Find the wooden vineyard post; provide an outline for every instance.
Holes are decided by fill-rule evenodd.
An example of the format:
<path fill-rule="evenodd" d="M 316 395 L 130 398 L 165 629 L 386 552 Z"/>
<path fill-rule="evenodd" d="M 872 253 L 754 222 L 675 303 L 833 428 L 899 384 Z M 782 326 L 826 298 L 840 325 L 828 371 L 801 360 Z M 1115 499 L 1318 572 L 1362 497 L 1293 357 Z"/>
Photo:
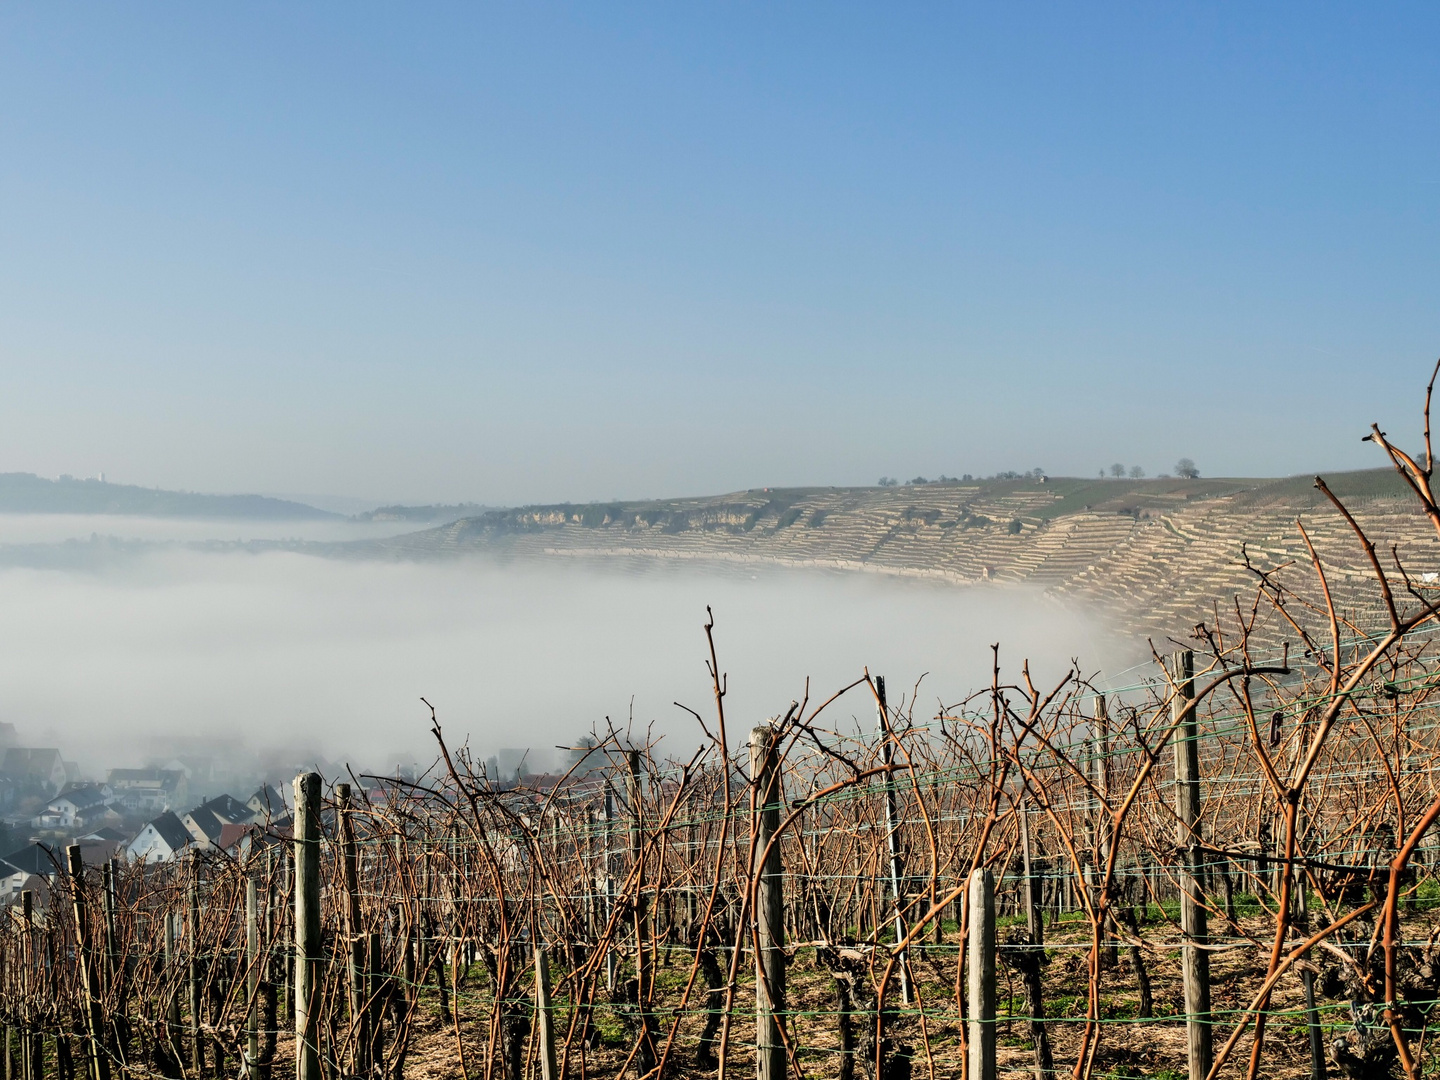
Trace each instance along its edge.
<path fill-rule="evenodd" d="M 604 924 L 608 925 L 613 913 L 614 906 L 615 886 L 613 874 L 612 855 L 614 806 L 614 794 L 608 779 L 605 785 L 603 799 L 603 872 L 605 891 Z M 606 958 L 606 986 L 608 991 L 613 993 L 615 987 L 616 971 L 616 951 L 607 943 Z"/>
<path fill-rule="evenodd" d="M 1033 946 L 1043 946 L 1043 913 L 1040 906 L 1040 895 L 1042 883 L 1037 872 L 1030 833 L 1028 804 L 1022 801 L 1019 810 L 1024 880 L 1023 889 L 1027 929 Z"/>
<path fill-rule="evenodd" d="M 165 1004 L 166 1024 L 166 1042 L 168 1051 L 177 1065 L 181 1060 L 181 1053 L 179 1044 L 181 1019 L 178 992 L 172 989 Z M 175 918 L 169 911 L 162 914 L 164 930 L 164 963 L 167 974 L 172 980 L 176 967 Z"/>
<path fill-rule="evenodd" d="M 402 960 L 403 994 L 407 1007 L 404 1011 L 407 1014 L 412 1011 L 419 998 L 419 988 L 416 984 L 421 957 L 423 928 L 418 917 L 407 915 L 404 921 L 404 948 Z M 397 863 L 400 841 L 397 835 Z"/>
<path fill-rule="evenodd" d="M 84 884 L 84 866 L 80 846 L 72 845 L 67 850 L 75 919 L 78 955 L 85 992 L 86 1016 L 86 1033 L 88 1045 L 89 1071 L 92 1080 L 110 1080 L 110 1063 L 104 1047 L 104 1021 L 102 1009 L 100 977 L 85 909 Z"/>
<path fill-rule="evenodd" d="M 193 1069 L 197 1077 L 203 1076 L 205 1060 L 204 1045 L 201 1029 L 201 989 L 199 951 L 199 905 L 195 866 L 192 862 L 187 894 L 188 900 L 188 934 L 189 956 L 187 978 L 189 1011 L 190 1015 L 189 1029 Z"/>
<path fill-rule="evenodd" d="M 1110 744 L 1107 701 L 1104 695 L 1097 695 L 1094 704 L 1095 753 L 1093 759 L 1093 782 L 1097 792 L 1097 804 L 1093 822 L 1096 837 L 1095 858 L 1096 864 L 1094 881 L 1097 892 L 1102 888 L 1111 853 L 1111 823 L 1108 810 L 1109 784 L 1109 752 Z M 1105 943 L 1101 956 L 1102 966 L 1113 968 L 1118 964 L 1114 918 L 1108 914 L 1101 929 Z M 1097 894 L 1096 901 L 1105 899 Z"/>
<path fill-rule="evenodd" d="M 244 1060 L 244 1075 L 248 1078 L 256 1077 L 259 1058 L 259 1025 L 260 945 L 258 892 L 257 883 L 252 875 L 246 882 L 246 987 L 248 1007 L 246 1018 L 246 1048 Z"/>
<path fill-rule="evenodd" d="M 26 1080 L 44 1080 L 44 1058 L 45 1052 L 43 1031 L 33 1026 L 27 1031 L 26 1044 L 27 1048 L 25 1061 L 26 1075 Z"/>
<path fill-rule="evenodd" d="M 897 946 L 907 935 L 904 913 L 903 865 L 900 851 L 897 819 L 898 815 L 893 774 L 887 771 L 884 781 L 884 806 L 891 894 L 895 904 L 894 927 Z M 881 756 L 883 765 L 888 771 L 893 763 L 892 733 L 887 709 L 884 676 L 876 676 L 875 681 L 878 726 L 881 739 Z M 903 1004 L 908 1007 L 912 1004 L 908 951 L 902 950 L 899 956 L 899 966 Z"/>
<path fill-rule="evenodd" d="M 369 1073 L 367 1055 L 369 1043 L 366 977 L 367 950 L 361 927 L 358 879 L 358 858 L 351 807 L 351 789 L 349 784 L 339 783 L 335 788 L 346 904 L 346 934 L 349 946 L 348 991 L 348 1005 L 351 1029 L 350 1036 L 353 1046 L 353 1072 L 361 1077 Z"/>
<path fill-rule="evenodd" d="M 541 1080 L 558 1080 L 553 1009 L 547 947 L 538 943 L 535 949 L 536 1009 L 539 1026 Z"/>
<path fill-rule="evenodd" d="M 628 774 L 627 795 L 630 806 L 630 851 L 635 883 L 634 924 L 635 952 L 636 998 L 641 1026 L 639 1062 L 642 1072 L 648 1072 L 657 1061 L 654 1037 L 654 1020 L 651 1010 L 653 975 L 650 969 L 646 929 L 649 910 L 645 895 L 645 866 L 643 860 L 642 792 L 639 751 L 632 750 L 627 753 Z"/>
<path fill-rule="evenodd" d="M 996 1080 L 996 938 L 994 880 L 992 871 L 983 867 L 972 871 L 969 886 L 969 928 L 967 948 L 967 971 L 968 989 L 967 1080 Z"/>
<path fill-rule="evenodd" d="M 1323 1030 L 1320 1023 L 1315 994 L 1315 973 L 1307 966 L 1301 969 L 1301 975 L 1304 997 L 1311 1065 L 1311 1080 L 1327 1080 L 1327 1069 Z"/>
<path fill-rule="evenodd" d="M 1172 719 L 1180 722 L 1172 738 L 1175 750 L 1177 843 L 1180 860 L 1179 888 L 1182 941 L 1182 976 L 1187 1022 L 1189 1080 L 1204 1080 L 1212 1064 L 1212 1045 L 1207 916 L 1201 884 L 1203 861 L 1200 830 L 1201 799 L 1197 717 L 1191 705 L 1194 698 L 1194 654 L 1186 649 L 1172 657 L 1172 678 L 1176 688 L 1172 703 Z"/>
<path fill-rule="evenodd" d="M 367 1037 L 366 1057 L 372 1073 L 379 1072 L 383 1066 L 384 1059 L 383 1024 L 385 1004 L 389 991 L 393 990 L 393 982 L 390 978 L 382 976 L 382 938 L 380 933 L 372 931 L 366 935 L 365 944 L 368 958 L 366 988 L 367 996 Z"/>
<path fill-rule="evenodd" d="M 32 973 L 35 967 L 35 953 L 33 911 L 33 890 L 25 889 L 21 895 L 22 919 L 24 936 L 23 953 L 22 959 L 25 972 L 25 981 L 21 988 L 22 992 L 28 991 Z M 20 1069 L 23 1080 L 30 1080 L 35 1074 L 32 1064 L 32 1045 L 34 1038 L 30 1025 L 22 1020 L 20 1035 Z"/>
<path fill-rule="evenodd" d="M 320 893 L 319 810 L 321 778 L 314 772 L 302 774 L 295 779 L 294 858 L 295 925 L 294 930 L 294 990 L 293 994 L 296 1056 L 296 1080 L 321 1080 L 318 1039 L 320 1023 L 316 979 L 320 948 Z"/>
<path fill-rule="evenodd" d="M 750 734 L 750 760 L 754 789 L 754 851 L 763 861 L 755 867 L 756 881 L 755 911 L 758 930 L 758 944 L 755 957 L 757 995 L 756 1054 L 758 1080 L 787 1080 L 786 1058 L 782 1027 L 786 987 L 785 935 L 783 897 L 783 865 L 779 843 L 770 844 L 780 826 L 780 813 L 783 796 L 774 727 L 764 725 L 755 727 Z"/>
<path fill-rule="evenodd" d="M 282 974 L 282 986 L 283 1000 L 277 1010 L 278 1015 L 294 1015 L 294 981 L 293 943 L 287 946 L 283 940 L 285 913 L 283 898 L 293 887 L 293 853 L 282 849 L 280 857 L 281 880 L 279 890 L 281 901 L 277 906 L 276 919 L 273 936 L 269 940 L 278 944 Z"/>
<path fill-rule="evenodd" d="M 118 971 L 116 921 L 116 860 L 111 858 L 102 865 L 102 909 L 104 929 L 105 971 L 107 986 L 115 980 Z"/>
<path fill-rule="evenodd" d="M 1308 963 L 1300 972 L 1304 993 L 1305 1010 L 1311 1061 L 1312 1080 L 1327 1080 L 1327 1068 L 1323 1032 L 1315 996 L 1315 972 Z M 1301 858 L 1294 867 L 1295 879 L 1293 887 L 1296 904 L 1296 919 L 1299 927 L 1306 930 L 1310 929 L 1306 879 L 1303 851 L 1298 851 Z M 1297 808 L 1297 836 L 1304 836 L 1306 821 L 1305 805 L 1303 800 Z M 1308 749 L 1305 739 L 1298 739 L 1295 759 Z"/>
<path fill-rule="evenodd" d="M 104 960 L 104 986 L 107 991 L 112 990 L 117 976 L 115 890 L 115 859 L 109 859 L 102 866 L 102 889 L 101 894 Z"/>
<path fill-rule="evenodd" d="M 1024 880 L 1023 884 L 1026 922 L 1030 943 L 1032 962 L 1025 967 L 1025 981 L 1027 1000 L 1027 1010 L 1030 1014 L 1030 1031 L 1035 1053 L 1038 1080 L 1046 1080 L 1053 1071 L 1053 1052 L 1049 1042 L 1043 994 L 1044 934 L 1043 910 L 1040 905 L 1042 882 L 1037 872 L 1029 826 L 1028 805 L 1022 801 L 1019 808 Z"/>
<path fill-rule="evenodd" d="M 105 990 L 109 994 L 117 1014 L 106 1036 L 119 1069 L 123 1071 L 128 1063 L 129 1051 L 128 1024 L 125 1019 L 129 983 L 119 951 L 116 927 L 116 911 L 118 903 L 118 859 L 112 858 L 104 863 L 102 869 L 102 901 L 105 941 Z"/>

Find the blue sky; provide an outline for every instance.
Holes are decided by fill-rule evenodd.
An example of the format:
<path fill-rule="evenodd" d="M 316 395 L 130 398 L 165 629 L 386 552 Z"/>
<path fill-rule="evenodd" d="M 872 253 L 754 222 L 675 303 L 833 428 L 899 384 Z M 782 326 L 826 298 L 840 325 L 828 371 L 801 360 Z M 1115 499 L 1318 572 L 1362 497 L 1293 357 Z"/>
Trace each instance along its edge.
<path fill-rule="evenodd" d="M 1373 419 L 1409 439 L 1418 428 L 1418 395 L 1440 346 L 1440 8 L 1320 5 L 375 5 L 4 5 L 0 23 L 0 469 L 90 475 L 208 491 L 324 492 L 379 500 L 520 502 L 690 494 L 764 485 L 872 483 L 878 476 L 1044 469 L 1088 475 L 1116 460 L 1159 472 L 1190 455 L 1207 475 L 1273 475 L 1377 463 L 1359 437 Z"/>

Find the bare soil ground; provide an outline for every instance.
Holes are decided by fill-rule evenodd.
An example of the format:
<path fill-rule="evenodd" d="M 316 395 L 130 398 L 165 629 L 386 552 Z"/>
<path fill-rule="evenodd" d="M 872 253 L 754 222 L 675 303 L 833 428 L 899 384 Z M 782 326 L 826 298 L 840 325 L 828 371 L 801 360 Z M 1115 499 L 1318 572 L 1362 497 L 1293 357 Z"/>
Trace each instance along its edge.
<path fill-rule="evenodd" d="M 1137 1021 L 1138 989 L 1123 948 L 1117 965 L 1103 975 L 1101 1004 L 1101 1043 L 1094 1076 L 1116 1080 L 1180 1080 L 1185 1076 L 1186 1044 L 1178 949 L 1151 948 L 1145 954 L 1153 989 L 1154 1019 Z M 899 1015 L 892 1028 L 893 1038 L 914 1048 L 913 1075 L 920 1079 L 960 1077 L 963 1066 L 962 1023 L 956 1005 L 953 933 L 949 943 L 916 957 L 917 990 L 924 1010 L 899 1008 L 898 986 L 891 990 Z M 478 965 L 463 984 L 460 1036 L 449 1015 L 441 1019 L 433 989 L 425 992 L 405 1072 L 408 1080 L 445 1080 L 486 1077 L 489 993 Z M 1075 1063 L 1086 1009 L 1086 924 L 1068 920 L 1047 927 L 1046 1001 L 1057 1072 L 1068 1076 Z M 799 1043 L 798 1062 L 806 1077 L 836 1077 L 841 1069 L 834 981 L 805 948 L 795 956 L 790 971 L 791 1037 Z M 1212 1007 L 1219 1017 L 1213 1036 L 1218 1051 L 1261 983 L 1268 957 L 1265 918 L 1240 919 L 1240 929 L 1258 943 L 1221 948 L 1212 953 Z M 1285 1080 L 1309 1076 L 1309 1042 L 1303 1016 L 1303 990 L 1298 976 L 1286 976 L 1274 994 L 1260 1076 Z M 1034 1059 L 1020 978 L 1001 966 L 999 977 L 999 1063 L 1001 1077 L 1034 1077 Z M 619 1076 L 633 1042 L 620 1017 L 606 1005 L 596 1010 L 604 1038 L 598 1048 L 571 1047 L 565 1076 L 606 1079 Z M 728 1075 L 748 1077 L 754 1074 L 753 984 L 747 980 L 737 991 L 729 1044 Z M 695 1045 L 703 1019 L 693 1009 L 682 1018 L 666 1075 L 700 1080 L 717 1075 L 695 1065 Z M 673 1005 L 689 973 L 689 957 L 677 948 L 657 975 L 666 1001 Z M 1245 1033 L 1222 1076 L 1244 1076 L 1254 1033 Z M 539 1078 L 534 1036 L 527 1040 L 526 1076 Z M 570 1018 L 562 999 L 557 998 L 557 1025 L 562 1038 Z M 1345 1014 L 1322 1000 L 1322 1019 L 1337 1024 Z M 675 1011 L 662 1008 L 657 1015 L 663 1033 L 668 1031 Z M 503 1077 L 498 1058 L 487 1075 Z M 288 1063 L 288 1048 L 282 1047 L 280 1061 Z M 857 1078 L 868 1071 L 857 1061 Z M 632 1061 L 626 1074 L 639 1074 Z"/>

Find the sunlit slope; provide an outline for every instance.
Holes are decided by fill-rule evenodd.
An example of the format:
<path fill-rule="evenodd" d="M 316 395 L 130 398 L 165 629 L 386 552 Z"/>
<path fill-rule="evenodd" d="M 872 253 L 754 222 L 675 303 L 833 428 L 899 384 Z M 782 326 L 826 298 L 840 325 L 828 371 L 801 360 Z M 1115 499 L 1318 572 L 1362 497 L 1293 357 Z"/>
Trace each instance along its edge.
<path fill-rule="evenodd" d="M 1101 601 L 1109 612 L 1147 633 L 1183 633 L 1210 613 L 1214 601 L 1253 589 L 1256 578 L 1243 567 L 1242 545 L 1261 567 L 1308 557 L 1295 520 L 1302 518 L 1333 577 L 1342 602 L 1357 602 L 1369 569 L 1347 526 L 1306 477 L 1280 480 L 1033 480 L 872 488 L 761 489 L 707 498 L 532 507 L 492 512 L 379 544 L 391 553 L 412 555 L 485 549 L 522 555 L 756 562 L 933 577 L 959 583 L 1029 583 L 1062 595 Z M 1440 552 L 1433 531 L 1391 474 L 1379 470 L 1335 475 L 1329 481 L 1384 551 L 1397 542 L 1402 560 L 1417 574 L 1440 569 Z"/>

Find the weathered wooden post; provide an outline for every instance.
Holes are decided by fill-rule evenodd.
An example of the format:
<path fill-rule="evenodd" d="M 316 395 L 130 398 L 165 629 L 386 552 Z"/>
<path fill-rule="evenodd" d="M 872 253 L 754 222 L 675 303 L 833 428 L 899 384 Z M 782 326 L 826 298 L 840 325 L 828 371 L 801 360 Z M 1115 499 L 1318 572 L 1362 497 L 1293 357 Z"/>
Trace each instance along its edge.
<path fill-rule="evenodd" d="M 1327 1080 L 1327 1066 L 1323 1032 L 1316 1003 L 1315 990 L 1315 972 L 1307 965 L 1301 969 L 1311 1062 L 1311 1080 Z"/>
<path fill-rule="evenodd" d="M 1096 842 L 1095 855 L 1095 869 L 1096 901 L 1106 901 L 1107 914 L 1109 910 L 1109 895 L 1098 895 L 1104 886 L 1111 853 L 1112 840 L 1109 807 L 1109 756 L 1110 746 L 1107 702 L 1104 695 L 1097 695 L 1094 704 L 1095 755 L 1093 759 L 1093 782 L 1098 796 L 1094 822 Z M 1113 914 L 1108 914 L 1101 928 L 1105 942 L 1100 959 L 1103 967 L 1114 968 L 1118 962 L 1117 949 L 1115 942 L 1117 926 Z"/>
<path fill-rule="evenodd" d="M 43 1031 L 33 1025 L 27 1032 L 26 1080 L 45 1080 L 45 1043 Z"/>
<path fill-rule="evenodd" d="M 178 990 L 172 989 L 165 1004 L 167 1048 L 176 1066 L 180 1064 L 182 1057 L 179 1043 L 181 1020 Z M 173 980 L 177 965 L 177 959 L 175 935 L 175 915 L 167 911 L 162 914 L 164 930 L 164 962 L 168 980 Z"/>
<path fill-rule="evenodd" d="M 541 1080 L 558 1080 L 553 1009 L 547 947 L 538 942 L 535 949 L 536 979 L 536 1009 L 539 1025 Z"/>
<path fill-rule="evenodd" d="M 416 982 L 422 955 L 422 943 L 423 929 L 418 920 L 407 915 L 404 925 L 404 948 L 402 960 L 403 995 L 409 1012 L 418 1001 L 420 989 Z"/>
<path fill-rule="evenodd" d="M 968 1004 L 967 1015 L 967 1080 L 996 1080 L 996 931 L 993 872 L 983 867 L 973 871 L 970 877 L 967 956 Z"/>
<path fill-rule="evenodd" d="M 1084 802 L 1084 811 L 1081 822 L 1082 834 L 1080 848 L 1079 887 L 1083 887 L 1083 895 L 1092 906 L 1099 901 L 1095 888 L 1096 882 L 1097 847 L 1096 824 L 1097 815 L 1095 801 L 1092 796 L 1087 795 Z M 1093 784 L 1095 768 L 1096 746 L 1092 731 L 1082 742 L 1081 766 L 1087 781 Z"/>
<path fill-rule="evenodd" d="M 283 1015 L 294 1015 L 294 974 L 295 970 L 293 940 L 289 945 L 282 941 L 286 913 L 283 902 L 277 904 L 276 923 L 273 936 L 269 939 L 273 942 L 279 941 L 278 947 L 282 980 L 283 1001 L 277 1012 Z M 279 895 L 282 897 L 293 888 L 293 852 L 282 849 L 280 859 L 280 877 Z M 427 876 L 425 896 L 429 896 Z"/>
<path fill-rule="evenodd" d="M 260 942 L 258 892 L 257 883 L 252 875 L 246 882 L 246 984 L 248 1008 L 246 1016 L 246 1048 L 243 1065 L 244 1073 L 247 1078 L 256 1078 L 260 1053 L 259 1036 Z"/>
<path fill-rule="evenodd" d="M 627 752 L 627 796 L 630 806 L 630 855 L 635 872 L 634 933 L 636 956 L 635 966 L 638 1010 L 641 1026 L 641 1043 L 638 1061 L 642 1072 L 648 1072 L 657 1062 L 653 1016 L 650 1010 L 653 980 L 647 941 L 647 925 L 651 906 L 646 897 L 645 865 L 643 859 L 643 795 L 641 783 L 641 756 L 638 750 Z"/>
<path fill-rule="evenodd" d="M 5 1010 L 3 1034 L 3 1080 L 19 1080 L 16 1059 L 16 1032 L 14 1022 L 18 1006 L 13 1005 Z M 4 967 L 0 974 L 5 991 L 19 1001 L 21 994 L 16 969 L 23 964 L 23 938 L 7 935 L 14 948 L 13 954 L 7 951 L 4 957 Z M 8 917 L 4 920 L 8 930 L 14 930 L 14 919 Z"/>
<path fill-rule="evenodd" d="M 105 977 L 107 989 L 116 978 L 118 966 L 117 955 L 115 876 L 116 870 L 116 860 L 112 858 L 102 865 L 102 906 L 105 964 Z"/>
<path fill-rule="evenodd" d="M 0 1070 L 3 1080 L 17 1080 L 14 1057 L 14 1030 L 12 1022 L 15 1015 L 16 1006 L 12 1005 L 4 1010 L 4 1018 L 0 1033 L 3 1038 L 0 1052 L 3 1056 L 3 1066 Z M 0 986 L 5 994 L 13 1000 L 18 1000 L 20 996 L 14 973 L 15 961 L 19 958 L 7 949 L 0 952 Z M 17 954 L 21 942 L 11 935 L 7 935 L 7 945 L 13 943 Z M 7 929 L 14 930 L 13 918 L 8 917 L 3 920 Z"/>
<path fill-rule="evenodd" d="M 1180 857 L 1179 885 L 1182 944 L 1182 975 L 1187 1022 L 1189 1080 L 1204 1080 L 1212 1064 L 1212 1040 L 1209 985 L 1208 925 L 1201 881 L 1203 858 L 1200 827 L 1201 798 L 1197 716 L 1194 707 L 1194 653 L 1186 649 L 1173 657 L 1171 674 L 1175 689 L 1172 701 L 1172 718 L 1178 725 L 1172 737 L 1175 750 L 1177 841 Z"/>
<path fill-rule="evenodd" d="M 1030 1032 L 1035 1053 L 1037 1080 L 1046 1080 L 1054 1072 L 1053 1051 L 1049 1042 L 1043 993 L 1044 935 L 1043 911 L 1039 902 L 1042 884 L 1038 874 L 1028 822 L 1029 816 L 1028 806 L 1023 800 L 1019 807 L 1024 879 L 1023 886 L 1026 920 L 1031 952 L 1024 971 L 1027 1010 L 1030 1014 Z"/>
<path fill-rule="evenodd" d="M 884 806 L 891 893 L 895 905 L 894 928 L 897 945 L 906 939 L 907 933 L 904 915 L 904 902 L 903 867 L 898 834 L 898 813 L 893 773 L 889 771 L 893 764 L 893 735 L 888 716 L 884 676 L 876 676 L 877 715 L 882 763 L 887 771 L 884 781 Z M 901 950 L 898 961 L 900 973 L 903 1004 L 908 1007 L 912 1002 L 908 955 L 908 950 Z"/>
<path fill-rule="evenodd" d="M 1327 1067 L 1323 1032 L 1315 996 L 1315 971 L 1307 963 L 1301 970 L 1311 1062 L 1312 1080 L 1327 1080 Z M 1310 928 L 1304 851 L 1300 851 L 1297 843 L 1297 860 L 1294 870 L 1295 877 L 1292 894 L 1296 902 L 1296 920 L 1299 927 L 1305 930 Z M 1306 825 L 1306 808 L 1303 800 L 1297 808 L 1297 837 L 1304 837 Z M 1296 762 L 1306 748 L 1307 739 L 1297 739 Z M 1227 911 L 1229 899 L 1227 894 Z"/>
<path fill-rule="evenodd" d="M 365 945 L 368 957 L 366 986 L 367 998 L 367 1022 L 366 1029 L 368 1037 L 366 1057 L 372 1073 L 379 1071 L 384 1062 L 384 1014 L 386 1001 L 393 990 L 393 977 L 382 975 L 382 934 L 371 930 L 366 936 Z"/>
<path fill-rule="evenodd" d="M 1027 929 L 1033 946 L 1043 946 L 1044 931 L 1043 924 L 1043 912 L 1040 905 L 1040 896 L 1043 883 L 1040 879 L 1034 857 L 1032 840 L 1030 833 L 1028 804 L 1022 801 L 1019 807 L 1019 814 L 1024 878 L 1023 889 Z"/>
<path fill-rule="evenodd" d="M 126 1016 L 130 980 L 126 971 L 126 959 L 121 956 L 116 926 L 118 899 L 119 860 L 113 857 L 102 864 L 102 900 L 105 940 L 105 990 L 111 997 L 115 1014 L 111 1021 L 107 1035 L 107 1043 L 119 1069 L 123 1071 L 129 1063 L 129 1024 Z"/>
<path fill-rule="evenodd" d="M 33 900 L 33 890 L 22 890 L 21 899 L 23 931 L 24 935 L 23 958 L 25 969 L 25 983 L 22 987 L 22 992 L 29 991 L 33 971 L 36 965 L 36 946 L 34 941 Z M 20 1035 L 21 1070 L 24 1080 L 30 1080 L 34 1077 L 38 1078 L 37 1070 L 33 1068 L 35 1036 L 29 1023 L 22 1023 Z"/>
<path fill-rule="evenodd" d="M 350 1022 L 350 1036 L 354 1047 L 352 1061 L 354 1074 L 363 1076 L 369 1073 L 367 1053 L 370 1040 L 368 1029 L 369 1014 L 366 1008 L 366 944 L 362 934 L 358 879 L 358 856 L 351 809 L 351 789 L 349 784 L 342 783 L 335 785 L 335 791 L 346 903 L 345 927 L 349 955 L 348 978 L 348 1007 Z"/>
<path fill-rule="evenodd" d="M 296 1080 L 321 1080 L 319 1054 L 319 1003 L 316 999 L 318 962 L 320 958 L 320 776 L 314 772 L 298 775 L 294 781 L 295 803 L 294 833 L 295 901 L 294 949 L 295 953 L 294 989 L 293 995 L 296 1051 Z"/>
<path fill-rule="evenodd" d="M 614 793 L 608 779 L 605 784 L 603 798 L 603 841 L 604 845 L 603 860 L 603 870 L 605 890 L 605 900 L 604 919 L 607 926 L 613 916 L 615 892 L 612 859 L 614 804 Z M 606 961 L 606 981 L 607 991 L 614 992 L 616 973 L 616 952 L 607 942 Z"/>
<path fill-rule="evenodd" d="M 188 982 L 189 1028 L 192 1062 L 196 1077 L 204 1076 L 205 1053 L 203 1037 L 201 1031 L 201 980 L 199 950 L 199 929 L 200 921 L 196 865 L 192 861 L 187 893 L 188 903 L 188 934 L 189 956 L 187 978 Z"/>
<path fill-rule="evenodd" d="M 774 727 L 763 724 L 752 729 L 750 737 L 750 762 L 754 788 L 754 851 L 764 860 L 755 867 L 756 881 L 755 909 L 758 931 L 758 945 L 755 958 L 757 997 L 757 1080 L 786 1080 L 787 1071 L 782 1026 L 786 992 L 786 966 L 784 946 L 783 867 L 779 842 L 771 844 L 780 824 L 780 812 L 783 796 Z"/>
<path fill-rule="evenodd" d="M 104 1046 L 105 1027 L 101 997 L 100 974 L 92 945 L 91 933 L 86 915 L 84 891 L 84 866 L 80 846 L 72 845 L 67 850 L 75 919 L 78 954 L 85 991 L 86 1015 L 86 1032 L 88 1044 L 89 1072 L 92 1080 L 110 1080 L 110 1062 Z"/>

